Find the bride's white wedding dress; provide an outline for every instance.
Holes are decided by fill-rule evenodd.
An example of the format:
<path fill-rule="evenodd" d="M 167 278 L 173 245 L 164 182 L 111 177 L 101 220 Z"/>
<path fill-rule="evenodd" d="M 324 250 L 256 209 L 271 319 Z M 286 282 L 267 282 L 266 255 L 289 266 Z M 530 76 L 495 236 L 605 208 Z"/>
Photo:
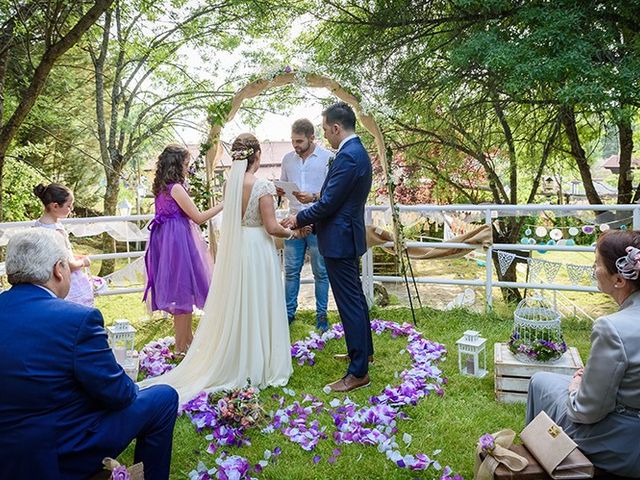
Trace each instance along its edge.
<path fill-rule="evenodd" d="M 256 179 L 244 215 L 242 215 L 242 190 L 247 161 L 234 161 L 226 189 L 221 235 L 213 277 L 203 314 L 187 354 L 177 367 L 166 374 L 140 382 L 141 387 L 157 384 L 169 384 L 179 392 L 181 405 L 202 391 L 211 392 L 245 386 L 248 381 L 259 388 L 286 385 L 292 372 L 289 332 L 280 264 L 273 239 L 263 227 L 259 206 L 259 197 L 276 194 L 273 183 L 263 179 Z"/>

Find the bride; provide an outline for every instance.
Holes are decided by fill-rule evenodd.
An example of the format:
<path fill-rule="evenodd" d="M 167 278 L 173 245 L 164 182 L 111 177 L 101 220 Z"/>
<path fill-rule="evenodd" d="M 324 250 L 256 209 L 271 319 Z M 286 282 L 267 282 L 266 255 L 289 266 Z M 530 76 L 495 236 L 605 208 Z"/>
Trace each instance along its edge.
<path fill-rule="evenodd" d="M 211 392 L 245 386 L 250 381 L 252 385 L 259 387 L 286 385 L 292 372 L 289 333 L 280 265 L 272 236 L 283 238 L 298 238 L 307 233 L 283 228 L 276 220 L 274 202 L 275 188 L 272 183 L 254 175 L 260 165 L 261 150 L 258 140 L 252 134 L 242 134 L 234 140 L 231 148 L 232 166 L 226 187 L 221 234 L 214 274 L 202 317 L 187 355 L 177 367 L 163 375 L 140 382 L 141 387 L 157 384 L 169 384 L 178 391 L 181 405 L 202 391 Z"/>

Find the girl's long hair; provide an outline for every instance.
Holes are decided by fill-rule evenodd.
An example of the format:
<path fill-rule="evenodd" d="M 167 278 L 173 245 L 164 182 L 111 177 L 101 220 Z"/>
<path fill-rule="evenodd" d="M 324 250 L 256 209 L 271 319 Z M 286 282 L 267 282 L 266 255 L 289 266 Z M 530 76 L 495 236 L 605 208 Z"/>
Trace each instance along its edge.
<path fill-rule="evenodd" d="M 152 190 L 155 196 L 166 190 L 168 185 L 174 183 L 185 184 L 184 165 L 184 161 L 188 158 L 189 154 L 188 149 L 180 145 L 172 144 L 167 146 L 159 156 L 156 163 L 156 170 Z"/>

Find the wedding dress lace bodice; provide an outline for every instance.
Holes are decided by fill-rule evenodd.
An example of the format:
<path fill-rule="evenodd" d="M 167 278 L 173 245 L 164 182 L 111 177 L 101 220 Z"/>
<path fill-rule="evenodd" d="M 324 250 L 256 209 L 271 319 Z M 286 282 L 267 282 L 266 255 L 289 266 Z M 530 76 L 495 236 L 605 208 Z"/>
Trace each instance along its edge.
<path fill-rule="evenodd" d="M 259 200 L 262 196 L 269 195 L 276 195 L 276 189 L 273 183 L 265 179 L 258 178 L 253 186 L 242 223 L 243 226 L 254 227 L 262 226 L 262 220 L 259 205 Z"/>

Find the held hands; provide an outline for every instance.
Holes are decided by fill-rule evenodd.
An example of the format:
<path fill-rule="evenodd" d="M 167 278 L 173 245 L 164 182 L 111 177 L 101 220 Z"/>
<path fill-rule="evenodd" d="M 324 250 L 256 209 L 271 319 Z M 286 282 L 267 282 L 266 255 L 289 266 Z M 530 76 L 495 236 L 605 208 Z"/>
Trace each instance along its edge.
<path fill-rule="evenodd" d="M 278 187 L 276 187 L 276 191 L 277 195 L 283 197 L 281 196 L 285 196 L 285 194 L 284 190 Z"/>
<path fill-rule="evenodd" d="M 297 227 L 296 215 L 291 215 L 288 217 L 283 219 L 280 223 L 284 228 L 296 229 Z"/>
<path fill-rule="evenodd" d="M 311 226 L 306 226 L 300 229 L 294 230 L 294 238 L 299 239 L 301 239 L 307 237 L 312 231 L 312 230 Z"/>

